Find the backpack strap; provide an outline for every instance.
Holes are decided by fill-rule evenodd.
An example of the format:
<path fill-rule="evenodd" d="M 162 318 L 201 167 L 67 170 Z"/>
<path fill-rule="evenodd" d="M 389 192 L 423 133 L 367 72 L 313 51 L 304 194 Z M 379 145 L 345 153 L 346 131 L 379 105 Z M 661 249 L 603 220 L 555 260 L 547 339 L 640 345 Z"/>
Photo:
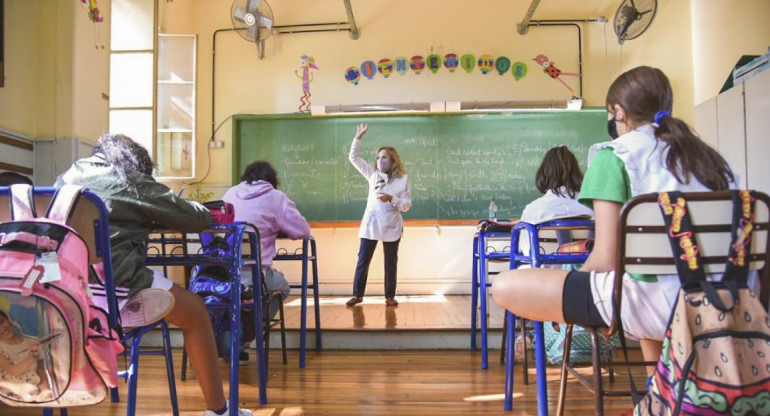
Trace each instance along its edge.
<path fill-rule="evenodd" d="M 666 226 L 680 281 L 683 285 L 690 282 L 707 280 L 705 274 L 690 216 L 686 201 L 682 192 L 678 191 L 659 192 L 658 201 Z"/>
<path fill-rule="evenodd" d="M 9 187 L 11 210 L 11 220 L 29 220 L 37 217 L 33 196 L 33 186 L 26 184 L 14 184 Z"/>
<path fill-rule="evenodd" d="M 56 191 L 46 214 L 46 218 L 65 224 L 68 224 L 83 188 L 80 186 L 69 184 L 65 184 Z"/>
<path fill-rule="evenodd" d="M 747 284 L 749 271 L 752 237 L 754 228 L 755 212 L 755 202 L 756 198 L 754 192 L 750 190 L 731 190 L 733 201 L 733 209 L 732 236 L 723 281 L 734 281 L 740 284 Z"/>

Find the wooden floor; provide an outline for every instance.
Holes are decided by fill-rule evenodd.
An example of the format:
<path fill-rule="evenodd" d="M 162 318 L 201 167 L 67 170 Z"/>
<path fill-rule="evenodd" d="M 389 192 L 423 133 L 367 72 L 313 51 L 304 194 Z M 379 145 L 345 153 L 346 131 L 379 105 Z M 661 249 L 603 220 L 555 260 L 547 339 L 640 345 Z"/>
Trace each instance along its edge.
<path fill-rule="evenodd" d="M 445 330 L 469 330 L 471 319 L 471 295 L 443 295 L 421 295 L 395 296 L 399 303 L 398 307 L 385 307 L 383 296 L 366 296 L 363 302 L 353 307 L 346 307 L 345 302 L 351 297 L 347 296 L 320 296 L 321 314 L 321 328 L 333 330 L 381 330 L 386 329 L 409 330 L 424 330 L 428 329 Z M 290 295 L 285 304 L 286 326 L 290 329 L 300 328 L 300 297 Z M 499 329 L 503 327 L 503 310 L 490 298 L 489 307 L 489 328 Z M 311 296 L 308 302 L 308 328 L 315 328 L 315 323 Z"/>
<path fill-rule="evenodd" d="M 268 372 L 268 405 L 258 405 L 257 378 L 253 350 L 249 367 L 242 367 L 240 389 L 241 406 L 254 410 L 258 416 L 330 415 L 537 415 L 537 397 L 534 382 L 534 369 L 530 370 L 532 385 L 523 385 L 519 366 L 514 381 L 514 412 L 503 411 L 504 366 L 498 361 L 498 350 L 490 353 L 490 367 L 484 371 L 480 367 L 480 353 L 466 350 L 404 350 L 370 351 L 328 350 L 319 353 L 308 349 L 306 369 L 299 369 L 297 350 L 289 350 L 289 364 L 283 366 L 279 351 L 271 350 Z M 388 331 L 387 327 L 402 329 L 436 327 L 438 322 L 467 330 L 470 319 L 469 297 L 458 296 L 436 297 L 399 297 L 400 305 L 396 308 L 385 308 L 382 297 L 371 297 L 356 308 L 345 308 L 343 297 L 322 299 L 322 325 L 323 329 L 346 328 L 360 330 L 365 337 L 366 330 Z M 161 357 L 147 356 L 141 358 L 137 416 L 171 415 L 164 365 Z M 180 381 L 181 350 L 176 350 L 175 365 L 178 395 L 182 415 L 201 416 L 205 406 L 194 376 L 186 381 Z M 576 380 L 568 382 L 568 402 L 565 415 L 594 415 L 593 398 Z M 99 405 L 68 409 L 71 416 L 118 416 L 126 414 L 125 403 L 111 403 L 108 399 Z M 548 367 L 548 389 L 549 413 L 554 415 L 558 390 L 559 367 Z M 630 398 L 607 398 L 604 411 L 610 415 L 620 413 L 630 408 Z M 4 407 L 0 404 L 0 416 L 39 415 L 40 409 Z M 626 388 L 628 381 L 623 372 L 616 377 L 615 387 Z M 227 365 L 222 361 L 222 374 L 228 374 Z M 120 391 L 123 398 L 126 394 L 125 385 L 121 384 Z M 638 350 L 632 350 L 634 358 L 639 358 Z"/>

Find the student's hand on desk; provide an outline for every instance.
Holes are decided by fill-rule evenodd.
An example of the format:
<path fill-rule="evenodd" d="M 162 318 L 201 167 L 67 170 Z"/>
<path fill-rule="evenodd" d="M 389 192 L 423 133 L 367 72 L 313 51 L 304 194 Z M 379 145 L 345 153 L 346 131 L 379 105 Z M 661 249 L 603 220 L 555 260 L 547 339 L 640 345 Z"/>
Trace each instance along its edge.
<path fill-rule="evenodd" d="M 378 195 L 378 199 L 382 202 L 387 203 L 392 201 L 392 195 L 385 193 L 379 193 Z"/>
<path fill-rule="evenodd" d="M 362 123 L 357 126 L 356 136 L 354 137 L 359 140 L 361 139 L 363 135 L 367 132 L 369 127 L 367 124 Z"/>

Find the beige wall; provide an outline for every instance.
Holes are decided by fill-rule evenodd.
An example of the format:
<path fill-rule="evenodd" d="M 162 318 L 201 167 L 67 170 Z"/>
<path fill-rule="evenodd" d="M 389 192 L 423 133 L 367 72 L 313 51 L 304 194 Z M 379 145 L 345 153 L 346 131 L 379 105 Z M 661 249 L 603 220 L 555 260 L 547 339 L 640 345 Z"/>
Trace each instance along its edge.
<path fill-rule="evenodd" d="M 88 20 L 86 12 L 77 1 L 45 0 L 6 1 L 5 53 L 6 63 L 6 86 L 0 90 L 0 129 L 34 139 L 60 137 L 76 137 L 91 141 L 102 131 L 107 129 L 106 109 L 107 101 L 101 98 L 101 91 L 108 91 L 108 66 L 107 49 L 95 48 L 99 37 L 106 46 L 109 34 L 107 23 L 96 26 Z M 104 14 L 109 12 L 109 0 L 98 2 Z"/>
<path fill-rule="evenodd" d="M 717 0 L 698 0 L 692 2 L 693 56 L 693 67 L 692 76 L 696 87 L 694 101 L 697 104 L 716 96 L 737 62 L 742 55 L 761 55 L 767 53 L 770 46 L 770 25 L 767 20 L 770 15 L 770 0 L 741 0 L 737 1 Z"/>

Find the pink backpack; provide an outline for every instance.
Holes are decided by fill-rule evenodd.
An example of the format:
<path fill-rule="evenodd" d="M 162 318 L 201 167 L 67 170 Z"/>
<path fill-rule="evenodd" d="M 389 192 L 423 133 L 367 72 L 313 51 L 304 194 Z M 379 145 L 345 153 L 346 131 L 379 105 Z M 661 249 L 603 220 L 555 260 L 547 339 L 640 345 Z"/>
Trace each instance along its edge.
<path fill-rule="evenodd" d="M 13 185 L 10 190 L 12 221 L 0 223 L 0 401 L 12 406 L 67 407 L 100 403 L 106 396 L 108 387 L 117 386 L 117 355 L 123 348 L 115 331 L 110 327 L 107 312 L 94 305 L 89 287 L 89 255 L 87 243 L 67 224 L 80 195 L 81 187 L 66 185 L 57 191 L 45 216 L 36 218 L 32 188 L 28 185 Z"/>

